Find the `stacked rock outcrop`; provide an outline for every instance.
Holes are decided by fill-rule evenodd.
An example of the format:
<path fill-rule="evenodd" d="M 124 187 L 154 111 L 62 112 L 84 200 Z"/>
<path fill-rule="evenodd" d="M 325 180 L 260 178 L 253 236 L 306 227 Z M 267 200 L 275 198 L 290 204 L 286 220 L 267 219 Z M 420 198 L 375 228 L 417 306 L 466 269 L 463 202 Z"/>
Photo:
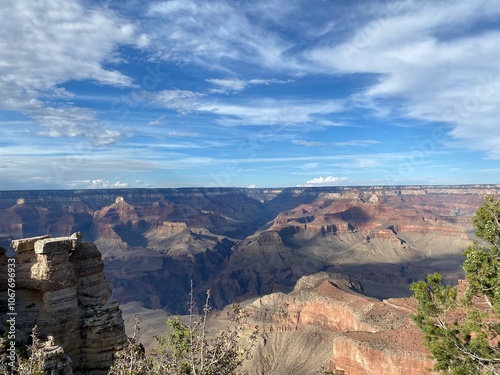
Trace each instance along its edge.
<path fill-rule="evenodd" d="M 12 248 L 15 252 L 16 276 L 16 341 L 21 344 L 27 343 L 33 327 L 37 326 L 38 335 L 43 339 L 50 337 L 54 344 L 63 348 L 65 353 L 70 356 L 75 373 L 98 374 L 105 374 L 112 364 L 114 352 L 124 345 L 126 338 L 122 316 L 117 302 L 110 301 L 111 289 L 104 277 L 104 265 L 100 253 L 95 244 L 81 242 L 81 235 L 76 233 L 69 237 L 52 238 L 45 236 L 16 240 L 12 241 Z"/>
<path fill-rule="evenodd" d="M 262 331 L 253 358 L 244 365 L 249 374 L 293 375 L 319 373 L 319 369 L 323 364 L 332 371 L 341 369 L 347 375 L 395 375 L 399 374 L 422 375 L 430 374 L 429 369 L 433 364 L 429 357 L 429 353 L 423 344 L 423 336 L 411 318 L 411 314 L 415 312 L 416 302 L 413 298 L 399 298 L 380 301 L 360 294 L 361 286 L 337 275 L 320 273 L 299 279 L 291 294 L 277 293 L 265 296 L 246 306 L 251 316 L 251 324 L 258 324 Z"/>

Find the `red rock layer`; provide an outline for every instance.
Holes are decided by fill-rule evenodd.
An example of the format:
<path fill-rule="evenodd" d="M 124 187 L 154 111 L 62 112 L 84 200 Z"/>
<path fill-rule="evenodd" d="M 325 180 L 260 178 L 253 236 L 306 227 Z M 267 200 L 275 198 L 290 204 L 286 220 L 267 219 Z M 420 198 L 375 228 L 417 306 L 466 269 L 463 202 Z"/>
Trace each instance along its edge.
<path fill-rule="evenodd" d="M 275 339 L 286 333 L 293 335 L 303 334 L 307 336 L 314 332 L 320 332 L 330 338 L 321 344 L 331 346 L 331 353 L 328 363 L 330 370 L 344 370 L 346 375 L 392 375 L 401 374 L 422 375 L 429 374 L 428 368 L 433 367 L 428 357 L 428 351 L 423 345 L 423 337 L 410 317 L 416 303 L 411 299 L 394 299 L 383 301 L 367 298 L 348 289 L 349 283 L 344 280 L 333 280 L 325 272 L 300 279 L 294 291 L 288 295 L 279 293 L 263 297 L 247 307 L 252 315 L 252 319 L 263 328 L 265 344 L 262 350 L 266 352 L 265 345 L 272 346 Z M 265 365 L 252 362 L 251 367 L 256 367 L 253 373 L 265 372 L 267 374 L 300 374 L 292 368 L 265 368 Z M 298 353 L 307 348 L 289 348 Z M 309 361 L 317 361 L 320 367 L 319 358 L 310 358 Z"/>

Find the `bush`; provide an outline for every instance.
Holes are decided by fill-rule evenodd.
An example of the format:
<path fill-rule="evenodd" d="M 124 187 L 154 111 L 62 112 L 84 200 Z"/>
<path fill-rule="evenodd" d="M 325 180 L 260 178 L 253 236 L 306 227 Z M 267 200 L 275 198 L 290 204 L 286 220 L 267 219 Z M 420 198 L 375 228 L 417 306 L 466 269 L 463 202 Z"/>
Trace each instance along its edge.
<path fill-rule="evenodd" d="M 211 339 L 208 338 L 207 324 L 210 311 L 210 291 L 208 290 L 202 315 L 195 317 L 195 307 L 193 295 L 193 289 L 191 287 L 189 313 L 189 324 L 184 324 L 177 318 L 169 319 L 167 323 L 171 330 L 167 336 L 158 336 L 154 338 L 156 346 L 149 355 L 145 354 L 143 346 L 135 340 L 140 329 L 140 322 L 137 316 L 133 337 L 129 339 L 125 348 L 116 354 L 114 364 L 110 370 L 109 375 L 130 375 L 134 374 L 155 375 L 165 375 L 169 374 L 182 375 L 217 375 L 224 374 L 231 375 L 236 374 L 245 359 L 249 358 L 249 353 L 256 340 L 258 327 L 254 327 L 245 346 L 241 345 L 242 339 L 241 334 L 246 328 L 248 313 L 238 305 L 233 305 L 230 319 L 226 329 Z"/>
<path fill-rule="evenodd" d="M 487 196 L 484 202 L 477 211 L 473 219 L 477 235 L 484 240 L 487 247 L 475 242 L 464 251 L 466 259 L 463 265 L 467 288 L 462 298 L 458 298 L 458 290 L 443 284 L 441 275 L 437 273 L 428 276 L 426 281 L 420 281 L 412 284 L 411 288 L 419 304 L 414 319 L 424 336 L 426 344 L 435 360 L 435 370 L 457 375 L 480 374 L 488 375 L 500 373 L 500 202 L 491 196 Z"/>

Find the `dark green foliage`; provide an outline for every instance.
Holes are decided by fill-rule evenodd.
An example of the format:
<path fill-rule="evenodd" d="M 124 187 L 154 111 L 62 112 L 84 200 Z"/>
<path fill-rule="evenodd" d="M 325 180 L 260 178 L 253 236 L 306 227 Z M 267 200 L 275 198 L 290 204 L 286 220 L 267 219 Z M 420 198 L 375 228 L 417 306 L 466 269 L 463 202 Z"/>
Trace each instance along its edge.
<path fill-rule="evenodd" d="M 476 234 L 492 245 L 496 246 L 500 246 L 500 201 L 491 196 L 486 196 L 484 202 L 481 207 L 477 210 L 473 220 L 476 230 Z"/>
<path fill-rule="evenodd" d="M 440 370 L 447 374 L 461 375 L 476 374 L 500 374 L 500 249 L 500 202 L 493 197 L 488 196 L 476 213 L 473 220 L 476 230 L 476 234 L 488 243 L 487 247 L 475 242 L 464 251 L 466 259 L 463 265 L 466 277 L 466 290 L 462 299 L 457 297 L 457 289 L 444 284 L 441 275 L 436 273 L 428 276 L 427 280 L 413 283 L 411 287 L 419 304 L 414 319 L 424 335 L 426 344 L 435 360 L 435 370 Z"/>

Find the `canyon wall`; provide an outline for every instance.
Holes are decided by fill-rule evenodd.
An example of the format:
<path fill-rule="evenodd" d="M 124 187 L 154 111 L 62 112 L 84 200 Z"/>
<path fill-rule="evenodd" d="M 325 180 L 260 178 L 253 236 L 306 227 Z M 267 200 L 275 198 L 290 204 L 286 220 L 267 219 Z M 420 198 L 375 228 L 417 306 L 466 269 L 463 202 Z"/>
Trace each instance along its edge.
<path fill-rule="evenodd" d="M 397 375 L 401 374 L 427 375 L 432 364 L 428 357 L 429 353 L 423 344 L 423 337 L 411 318 L 416 302 L 412 299 L 393 299 L 381 301 L 369 298 L 355 291 L 360 287 L 348 280 L 324 273 L 320 273 L 302 278 L 298 282 L 293 292 L 288 294 L 278 293 L 265 296 L 245 307 L 251 313 L 251 324 L 258 324 L 261 329 L 261 336 L 256 348 L 254 358 L 245 364 L 245 369 L 251 374 L 289 375 L 311 373 L 318 373 L 319 368 L 324 365 L 331 370 L 343 370 L 346 375 Z"/>
<path fill-rule="evenodd" d="M 408 300 L 393 300 L 388 297 L 411 295 L 408 283 L 423 278 L 430 272 L 441 272 L 452 285 L 461 276 L 462 252 L 474 237 L 471 219 L 486 194 L 500 196 L 500 185 L 473 186 L 345 187 L 271 189 L 139 189 L 70 191 L 22 191 L 0 192 L 0 246 L 7 247 L 13 239 L 43 234 L 57 238 L 37 237 L 13 242 L 18 261 L 19 301 L 26 301 L 18 331 L 26 338 L 33 324 L 53 329 L 40 333 L 54 338 L 72 358 L 76 369 L 91 368 L 97 374 L 110 364 L 112 352 L 125 341 L 118 305 L 109 301 L 111 291 L 103 276 L 104 263 L 114 297 L 122 303 L 134 302 L 146 308 L 161 309 L 169 313 L 185 313 L 191 280 L 195 286 L 195 296 L 199 306 L 203 305 L 206 289 L 211 288 L 213 308 L 222 308 L 230 303 L 266 296 L 251 306 L 256 320 L 265 330 L 252 370 L 267 374 L 316 373 L 321 363 L 354 374 L 397 374 L 406 366 L 417 374 L 428 365 L 425 351 L 409 317 L 412 307 Z M 320 271 L 337 274 L 318 283 L 302 278 Z M 82 243 L 78 236 L 70 236 L 75 231 L 81 232 L 102 251 L 102 258 L 93 243 Z M 6 260 L 0 247 L 0 265 Z M 352 289 L 362 291 L 365 296 L 354 293 Z"/>
<path fill-rule="evenodd" d="M 82 242 L 80 233 L 76 233 L 69 237 L 51 238 L 47 236 L 34 237 L 12 241 L 12 248 L 15 252 L 16 278 L 16 341 L 26 345 L 33 326 L 37 326 L 38 335 L 42 339 L 50 338 L 52 344 L 63 348 L 66 355 L 70 356 L 75 374 L 83 371 L 87 374 L 105 374 L 112 363 L 114 352 L 123 346 L 126 339 L 122 317 L 117 301 L 110 301 L 111 289 L 104 277 L 104 266 L 100 253 L 95 244 Z M 1 254 L 3 263 L 6 258 L 5 254 Z"/>
<path fill-rule="evenodd" d="M 136 301 L 149 308 L 162 308 L 171 313 L 185 313 L 190 280 L 194 281 L 196 301 L 202 306 L 206 288 L 213 290 L 213 307 L 221 308 L 235 300 L 280 291 L 289 291 L 300 277 L 320 271 L 331 271 L 354 277 L 365 284 L 367 294 L 380 298 L 408 295 L 408 283 L 424 277 L 428 272 L 439 271 L 453 284 L 461 275 L 462 251 L 473 237 L 471 218 L 486 194 L 500 196 L 500 185 L 467 185 L 463 186 L 400 186 L 257 189 L 234 188 L 128 189 L 57 191 L 0 191 L 0 246 L 7 247 L 12 239 L 45 234 L 55 237 L 68 236 L 77 230 L 99 247 L 106 265 L 105 271 L 115 297 L 121 304 Z"/>

